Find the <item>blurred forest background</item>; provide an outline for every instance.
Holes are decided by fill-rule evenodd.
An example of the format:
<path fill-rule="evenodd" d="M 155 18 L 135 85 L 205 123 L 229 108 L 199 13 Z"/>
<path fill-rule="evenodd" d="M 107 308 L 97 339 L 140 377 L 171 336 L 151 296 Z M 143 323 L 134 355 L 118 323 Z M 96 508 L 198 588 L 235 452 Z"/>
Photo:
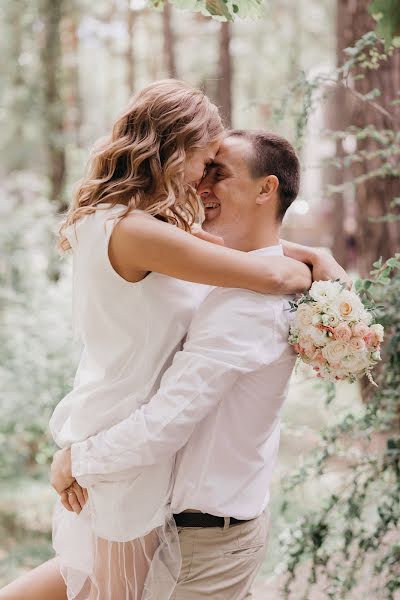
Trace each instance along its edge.
<path fill-rule="evenodd" d="M 17 0 L 0 3 L 0 120 L 1 126 L 0 281 L 0 586 L 52 555 L 50 535 L 53 494 L 48 482 L 48 465 L 54 450 L 46 425 L 53 408 L 71 386 L 78 353 L 71 331 L 71 266 L 68 257 L 61 260 L 55 249 L 55 234 L 61 214 L 68 205 L 74 183 L 82 176 L 90 147 L 99 136 L 105 135 L 132 93 L 151 81 L 170 76 L 201 86 L 220 107 L 227 127 L 272 129 L 288 137 L 298 147 L 303 167 L 302 191 L 284 221 L 284 238 L 326 247 L 359 279 L 359 292 L 376 302 L 377 319 L 385 325 L 387 340 L 384 363 L 378 374 L 378 392 L 369 386 L 318 386 L 307 371 L 300 371 L 293 378 L 284 416 L 280 457 L 272 492 L 273 528 L 267 555 L 257 585 L 256 600 L 292 598 L 296 600 L 400 598 L 400 282 L 399 271 L 400 143 L 400 6 L 397 0 L 175 0 L 171 2 L 136 0 Z"/>

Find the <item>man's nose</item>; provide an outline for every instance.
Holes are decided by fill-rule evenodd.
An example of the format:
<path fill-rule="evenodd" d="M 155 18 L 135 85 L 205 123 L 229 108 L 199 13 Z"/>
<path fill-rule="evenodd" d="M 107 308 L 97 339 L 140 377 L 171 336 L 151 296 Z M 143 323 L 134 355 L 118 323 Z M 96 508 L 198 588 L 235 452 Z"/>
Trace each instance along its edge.
<path fill-rule="evenodd" d="M 201 181 L 197 189 L 197 193 L 202 197 L 200 198 L 205 198 L 209 195 L 211 191 L 211 187 L 210 182 L 207 176 L 201 180 Z"/>

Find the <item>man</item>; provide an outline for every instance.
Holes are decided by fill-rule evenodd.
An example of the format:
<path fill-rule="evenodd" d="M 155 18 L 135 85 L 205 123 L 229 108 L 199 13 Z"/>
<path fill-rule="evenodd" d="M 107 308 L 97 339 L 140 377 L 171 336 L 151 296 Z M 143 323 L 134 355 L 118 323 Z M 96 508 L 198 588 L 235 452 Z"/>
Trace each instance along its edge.
<path fill-rule="evenodd" d="M 269 527 L 268 522 L 269 485 L 279 446 L 280 415 L 295 357 L 287 342 L 289 312 L 286 299 L 237 289 L 213 288 L 202 302 L 191 324 L 183 350 L 176 353 L 171 367 L 165 372 L 158 392 L 150 401 L 124 421 L 84 442 L 72 446 L 72 473 L 69 452 L 63 450 L 55 462 L 53 481 L 59 492 L 58 475 L 60 470 L 69 477 L 112 473 L 118 455 L 118 470 L 135 466 L 154 464 L 163 458 L 177 454 L 171 502 L 179 532 L 183 568 L 172 600 L 240 600 L 251 597 L 250 588 L 265 553 Z M 198 190 L 204 204 L 206 217 L 203 226 L 207 232 L 223 237 L 225 245 L 239 250 L 261 254 L 283 254 L 279 239 L 280 221 L 298 193 L 300 174 L 299 162 L 292 146 L 281 137 L 265 132 L 232 131 L 227 136 Z"/>

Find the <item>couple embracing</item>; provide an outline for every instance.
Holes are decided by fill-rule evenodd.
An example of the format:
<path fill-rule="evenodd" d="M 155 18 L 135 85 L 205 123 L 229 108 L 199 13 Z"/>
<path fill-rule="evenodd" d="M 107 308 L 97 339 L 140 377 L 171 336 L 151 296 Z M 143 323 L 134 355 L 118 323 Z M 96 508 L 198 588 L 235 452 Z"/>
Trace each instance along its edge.
<path fill-rule="evenodd" d="M 265 131 L 224 131 L 218 110 L 202 92 L 174 79 L 153 83 L 135 95 L 107 138 L 97 144 L 60 233 L 61 248 L 72 251 L 74 264 L 74 318 L 84 347 L 72 391 L 56 407 L 49 426 L 59 449 L 52 463 L 52 483 L 59 495 L 53 521 L 53 543 L 57 556 L 0 591 L 0 600 L 241 600 L 251 598 L 251 586 L 265 553 L 269 529 L 269 486 L 279 447 L 280 416 L 295 358 L 288 345 L 288 295 L 308 289 L 313 279 L 347 278 L 344 272 L 329 254 L 280 240 L 279 230 L 283 216 L 299 192 L 300 164 L 289 141 Z"/>

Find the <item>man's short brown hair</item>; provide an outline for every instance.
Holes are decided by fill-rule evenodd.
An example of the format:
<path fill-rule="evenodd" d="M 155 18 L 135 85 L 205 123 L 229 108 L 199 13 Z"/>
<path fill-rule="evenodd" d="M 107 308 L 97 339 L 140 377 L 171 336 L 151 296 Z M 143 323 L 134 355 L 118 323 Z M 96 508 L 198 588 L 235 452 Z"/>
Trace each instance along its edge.
<path fill-rule="evenodd" d="M 300 163 L 294 148 L 286 139 L 276 134 L 260 130 L 229 130 L 226 137 L 238 137 L 246 140 L 252 145 L 252 151 L 249 155 L 247 161 L 251 175 L 255 178 L 271 175 L 275 175 L 279 181 L 278 195 L 280 200 L 277 217 L 282 220 L 287 210 L 298 195 L 300 183 Z"/>

